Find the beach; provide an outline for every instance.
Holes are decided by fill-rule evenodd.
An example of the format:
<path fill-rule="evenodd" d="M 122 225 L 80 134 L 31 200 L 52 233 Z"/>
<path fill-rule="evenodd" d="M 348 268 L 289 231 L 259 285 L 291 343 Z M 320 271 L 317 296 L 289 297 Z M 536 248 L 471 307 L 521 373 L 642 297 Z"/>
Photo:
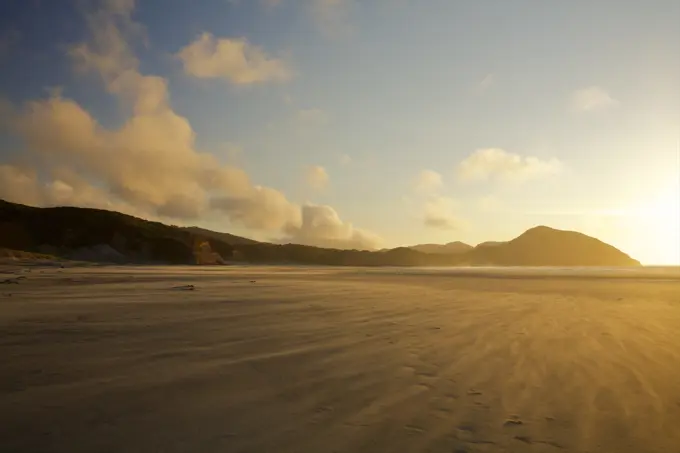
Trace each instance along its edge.
<path fill-rule="evenodd" d="M 0 402 L 0 449 L 4 452 L 288 452 L 292 453 L 433 452 L 564 452 L 670 453 L 680 451 L 680 274 L 677 269 L 597 270 L 340 268 L 263 266 L 169 267 L 137 266 L 19 265 L 8 262 L 0 267 Z"/>

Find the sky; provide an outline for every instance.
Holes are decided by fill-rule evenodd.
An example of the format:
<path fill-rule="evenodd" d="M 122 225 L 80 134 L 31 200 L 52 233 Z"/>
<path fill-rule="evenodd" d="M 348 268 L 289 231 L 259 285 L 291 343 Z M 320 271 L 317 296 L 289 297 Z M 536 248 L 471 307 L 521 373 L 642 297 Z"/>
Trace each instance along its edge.
<path fill-rule="evenodd" d="M 613 0 L 556 2 L 541 0 L 364 0 L 10 0 L 0 3 L 0 199 L 39 206 L 72 205 L 111 209 L 176 225 L 194 225 L 263 240 L 332 247 L 369 249 L 426 243 L 507 241 L 536 225 L 579 231 L 614 245 L 645 264 L 680 264 L 680 2 L 676 0 Z"/>

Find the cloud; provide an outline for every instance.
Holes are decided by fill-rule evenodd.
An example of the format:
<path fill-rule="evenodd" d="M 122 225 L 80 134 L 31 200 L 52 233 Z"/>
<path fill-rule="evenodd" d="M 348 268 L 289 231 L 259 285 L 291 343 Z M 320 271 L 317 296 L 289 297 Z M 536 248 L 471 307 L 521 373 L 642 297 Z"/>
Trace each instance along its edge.
<path fill-rule="evenodd" d="M 433 196 L 425 204 L 424 211 L 423 222 L 426 227 L 437 229 L 442 229 L 446 230 L 457 229 L 460 227 L 461 223 L 457 218 L 454 213 L 456 207 L 456 203 L 452 198 L 441 196 Z"/>
<path fill-rule="evenodd" d="M 494 180 L 508 182 L 520 182 L 556 174 L 562 170 L 563 164 L 556 158 L 544 160 L 531 156 L 526 157 L 496 148 L 489 148 L 476 150 L 458 165 L 457 174 L 460 181 L 465 182 L 487 181 Z"/>
<path fill-rule="evenodd" d="M 619 103 L 616 99 L 612 98 L 607 91 L 602 88 L 595 86 L 591 86 L 583 89 L 575 90 L 571 95 L 570 103 L 571 109 L 578 112 L 582 112 L 606 109 L 618 105 Z"/>
<path fill-rule="evenodd" d="M 306 182 L 310 187 L 316 190 L 320 190 L 325 188 L 329 182 L 329 176 L 327 172 L 324 167 L 320 166 L 311 166 L 307 167 L 305 176 Z"/>
<path fill-rule="evenodd" d="M 420 217 L 424 226 L 428 228 L 447 230 L 460 228 L 461 222 L 454 213 L 457 203 L 452 198 L 441 195 L 440 192 L 443 187 L 443 179 L 441 174 L 432 170 L 422 170 L 413 180 L 413 189 L 418 196 L 416 201 L 406 197 L 405 200 L 407 204 L 418 203 L 419 207 L 416 210 L 421 212 Z"/>
<path fill-rule="evenodd" d="M 103 8 L 86 15 L 91 36 L 88 41 L 73 48 L 69 54 L 81 68 L 99 75 L 108 91 L 115 95 L 130 112 L 120 128 L 107 129 L 77 103 L 54 90 L 46 99 L 33 100 L 17 107 L 1 103 L 4 125 L 25 145 L 20 156 L 24 165 L 4 163 L 0 166 L 0 198 L 35 205 L 73 205 L 106 208 L 148 218 L 196 219 L 219 213 L 223 219 L 255 229 L 273 231 L 302 238 L 311 237 L 320 242 L 326 239 L 338 244 L 354 245 L 370 235 L 341 222 L 333 229 L 324 230 L 304 223 L 302 207 L 288 200 L 284 194 L 272 188 L 254 185 L 245 171 L 232 165 L 222 165 L 216 157 L 196 149 L 195 133 L 187 119 L 177 114 L 170 106 L 167 79 L 140 73 L 138 60 L 131 51 L 128 39 L 139 36 L 139 29 L 130 19 L 132 1 L 127 0 L 109 0 L 102 3 Z M 324 237 L 325 230 L 332 236 Z"/>
<path fill-rule="evenodd" d="M 15 165 L 0 164 L 0 198 L 9 200 L 23 204 L 34 205 L 43 203 L 43 193 L 38 184 L 37 179 L 37 175 L 34 170 L 25 168 Z"/>
<path fill-rule="evenodd" d="M 218 197 L 213 198 L 210 202 L 210 207 L 228 215 L 231 220 L 239 223 L 249 228 L 275 231 L 300 225 L 301 219 L 300 207 L 287 200 L 284 194 L 272 188 L 256 186 L 242 194 Z"/>
<path fill-rule="evenodd" d="M 65 167 L 57 167 L 50 170 L 49 175 L 51 179 L 47 181 L 41 181 L 36 170 L 22 165 L 0 164 L 0 198 L 18 203 L 36 206 L 53 206 L 76 205 L 82 207 L 96 208 L 113 210 L 137 216 L 142 216 L 143 212 L 133 206 L 119 200 L 112 200 L 109 194 L 80 177 Z"/>
<path fill-rule="evenodd" d="M 492 195 L 486 195 L 478 198 L 476 204 L 478 209 L 482 212 L 489 212 L 487 213 L 497 212 L 502 209 L 503 205 L 502 201 L 496 196 Z"/>
<path fill-rule="evenodd" d="M 246 85 L 270 82 L 280 82 L 289 80 L 292 74 L 286 62 L 278 58 L 270 56 L 260 47 L 250 44 L 245 39 L 215 38 L 212 34 L 204 32 L 194 41 L 181 49 L 175 56 L 182 61 L 186 73 L 198 78 L 220 78 L 238 85 Z"/>
<path fill-rule="evenodd" d="M 284 241 L 312 246 L 345 249 L 371 250 L 379 247 L 382 241 L 378 236 L 367 231 L 355 228 L 349 223 L 343 222 L 335 210 L 331 206 L 307 204 L 302 207 L 302 221 L 300 225 L 290 225 L 285 229 L 286 233 Z"/>
<path fill-rule="evenodd" d="M 413 186 L 415 191 L 421 194 L 427 194 L 435 192 L 439 190 L 443 186 L 443 182 L 441 174 L 431 170 L 422 170 L 416 177 L 413 182 Z"/>

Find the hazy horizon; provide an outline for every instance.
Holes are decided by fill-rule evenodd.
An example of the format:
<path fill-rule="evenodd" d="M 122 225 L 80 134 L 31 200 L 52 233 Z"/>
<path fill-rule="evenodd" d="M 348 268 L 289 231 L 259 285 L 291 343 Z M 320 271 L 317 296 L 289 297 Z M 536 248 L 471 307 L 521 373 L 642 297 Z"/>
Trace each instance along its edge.
<path fill-rule="evenodd" d="M 200 227 L 265 241 L 282 241 L 334 248 L 389 248 L 427 243 L 507 241 L 538 225 L 581 232 L 610 244 L 646 265 L 680 265 L 680 27 L 680 2 L 669 0 L 547 4 L 538 0 L 469 3 L 431 0 L 426 8 L 411 0 L 206 0 L 190 2 L 183 0 L 76 0 L 65 2 L 4 2 L 0 14 L 0 199 L 39 206 L 69 205 L 110 209 L 170 224 Z"/>

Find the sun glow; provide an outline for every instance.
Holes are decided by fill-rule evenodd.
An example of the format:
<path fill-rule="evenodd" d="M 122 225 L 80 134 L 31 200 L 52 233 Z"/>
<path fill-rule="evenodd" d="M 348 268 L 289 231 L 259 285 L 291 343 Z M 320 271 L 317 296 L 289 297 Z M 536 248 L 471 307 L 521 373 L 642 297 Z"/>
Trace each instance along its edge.
<path fill-rule="evenodd" d="M 630 212 L 637 228 L 641 233 L 641 239 L 650 250 L 653 261 L 647 264 L 680 265 L 680 184 L 675 184 L 659 192 L 648 201 L 641 204 Z"/>

